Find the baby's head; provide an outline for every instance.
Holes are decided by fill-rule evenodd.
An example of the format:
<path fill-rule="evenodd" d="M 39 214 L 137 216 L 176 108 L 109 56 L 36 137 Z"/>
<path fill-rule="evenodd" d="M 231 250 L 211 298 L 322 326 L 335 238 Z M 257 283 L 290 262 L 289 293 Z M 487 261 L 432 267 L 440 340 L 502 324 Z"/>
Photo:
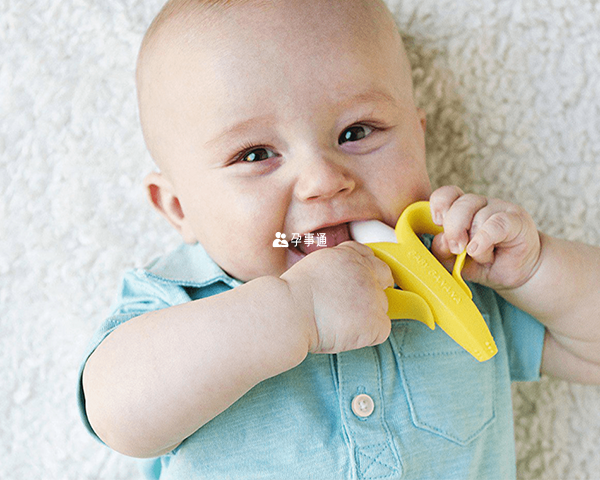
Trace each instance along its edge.
<path fill-rule="evenodd" d="M 347 222 L 374 218 L 393 226 L 402 210 L 410 203 L 429 197 L 430 186 L 425 166 L 424 117 L 414 104 L 410 67 L 392 16 L 381 0 L 170 0 L 153 23 L 144 39 L 138 63 L 138 89 L 141 121 L 147 145 L 161 172 L 149 174 L 145 183 L 152 203 L 189 243 L 200 242 L 218 265 L 235 278 L 245 281 L 264 275 L 280 275 L 311 250 L 303 247 L 273 248 L 277 232 L 285 233 L 289 241 L 294 233 L 326 233 L 328 247 L 349 239 Z"/>

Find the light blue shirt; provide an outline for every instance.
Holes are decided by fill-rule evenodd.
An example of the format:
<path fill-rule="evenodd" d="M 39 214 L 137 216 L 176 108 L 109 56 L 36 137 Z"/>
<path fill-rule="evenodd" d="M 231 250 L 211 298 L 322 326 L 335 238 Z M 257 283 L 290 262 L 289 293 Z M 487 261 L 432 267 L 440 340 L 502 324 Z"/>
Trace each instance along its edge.
<path fill-rule="evenodd" d="M 493 291 L 471 283 L 475 301 L 487 322 L 498 346 L 498 355 L 480 364 L 437 327 L 433 332 L 421 323 L 410 320 L 394 320 L 390 338 L 381 345 L 333 355 L 310 355 L 296 368 L 260 383 L 228 409 L 190 436 L 175 451 L 156 459 L 140 460 L 147 479 L 245 479 L 302 480 L 381 479 L 506 480 L 516 477 L 516 466 L 510 382 L 538 380 L 545 329 L 539 322 L 506 302 Z M 183 246 L 143 268 L 130 271 L 124 277 L 121 294 L 112 315 L 101 325 L 91 342 L 84 361 L 110 332 L 123 322 L 147 312 L 214 295 L 240 285 L 214 263 L 200 244 Z M 80 371 L 79 404 L 83 421 L 91 433 L 95 435 L 87 420 L 81 381 L 82 366 Z"/>

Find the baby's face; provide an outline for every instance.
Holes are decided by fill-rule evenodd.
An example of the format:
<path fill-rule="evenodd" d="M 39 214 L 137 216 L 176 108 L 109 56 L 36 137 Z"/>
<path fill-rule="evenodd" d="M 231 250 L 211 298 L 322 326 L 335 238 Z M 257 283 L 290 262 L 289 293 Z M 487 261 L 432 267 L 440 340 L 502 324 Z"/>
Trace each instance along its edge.
<path fill-rule="evenodd" d="M 378 219 L 393 227 L 403 209 L 412 202 L 429 197 L 430 186 L 425 166 L 424 119 L 414 105 L 409 70 L 393 25 L 387 16 L 358 1 L 307 2 L 288 0 L 269 7 L 250 6 L 233 8 L 187 34 L 184 46 L 169 49 L 169 57 L 161 57 L 161 76 L 145 89 L 152 107 L 142 105 L 142 120 L 146 116 L 145 134 L 150 137 L 164 176 L 181 207 L 179 222 L 186 242 L 199 241 L 215 261 L 230 275 L 245 281 L 264 275 L 280 275 L 307 254 L 307 248 L 274 248 L 277 232 L 283 232 L 289 242 L 294 234 L 325 233 L 329 247 L 349 239 L 348 221 Z M 370 28 L 370 22 L 382 22 L 378 29 Z"/>

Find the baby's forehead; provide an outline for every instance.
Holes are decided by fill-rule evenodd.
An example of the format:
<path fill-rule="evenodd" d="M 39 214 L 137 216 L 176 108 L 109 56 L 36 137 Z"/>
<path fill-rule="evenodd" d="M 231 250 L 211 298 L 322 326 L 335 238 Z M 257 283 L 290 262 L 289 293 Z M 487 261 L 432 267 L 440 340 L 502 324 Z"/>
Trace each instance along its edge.
<path fill-rule="evenodd" d="M 141 46 L 138 61 L 138 89 L 143 88 L 140 77 L 152 78 L 155 83 L 168 76 L 174 77 L 178 72 L 184 75 L 191 61 L 210 63 L 216 55 L 226 60 L 244 52 L 244 61 L 251 69 L 256 62 L 265 62 L 265 52 L 288 53 L 290 57 L 309 59 L 356 53 L 371 58 L 384 55 L 384 50 L 393 55 L 405 55 L 394 17 L 381 0 L 172 0 L 164 7 L 150 26 Z"/>

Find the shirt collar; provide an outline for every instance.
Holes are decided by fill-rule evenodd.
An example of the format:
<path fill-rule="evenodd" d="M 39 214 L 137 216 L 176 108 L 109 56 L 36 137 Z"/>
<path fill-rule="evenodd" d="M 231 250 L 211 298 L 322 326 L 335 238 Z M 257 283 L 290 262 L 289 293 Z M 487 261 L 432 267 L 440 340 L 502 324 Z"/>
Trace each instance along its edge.
<path fill-rule="evenodd" d="M 193 287 L 201 287 L 218 282 L 223 282 L 232 288 L 236 287 L 242 284 L 243 282 L 230 276 L 213 261 L 200 243 L 193 244 L 181 244 L 179 247 L 168 254 L 158 258 L 145 267 L 146 272 L 150 275 L 171 283 L 175 283 L 182 286 Z"/>

